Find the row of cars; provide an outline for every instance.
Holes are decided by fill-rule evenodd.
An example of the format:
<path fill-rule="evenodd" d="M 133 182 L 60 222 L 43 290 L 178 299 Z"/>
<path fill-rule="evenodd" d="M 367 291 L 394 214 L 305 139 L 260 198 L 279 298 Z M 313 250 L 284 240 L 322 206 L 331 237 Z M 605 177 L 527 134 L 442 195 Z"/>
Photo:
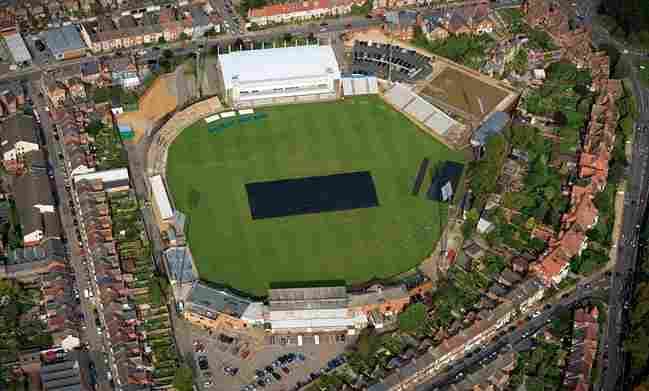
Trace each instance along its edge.
<path fill-rule="evenodd" d="M 282 376 L 279 372 L 283 372 L 286 376 L 291 373 L 291 365 L 305 361 L 306 357 L 301 353 L 289 353 L 279 357 L 269 365 L 262 369 L 255 370 L 255 381 L 243 387 L 242 386 L 242 391 L 255 391 L 259 388 L 263 388 L 275 382 L 278 382 L 282 380 Z"/>

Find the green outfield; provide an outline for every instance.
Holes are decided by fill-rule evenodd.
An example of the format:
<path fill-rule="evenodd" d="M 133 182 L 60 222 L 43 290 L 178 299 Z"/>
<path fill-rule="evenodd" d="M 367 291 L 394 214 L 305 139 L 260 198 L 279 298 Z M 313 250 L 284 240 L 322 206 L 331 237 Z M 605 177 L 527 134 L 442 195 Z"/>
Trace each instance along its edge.
<path fill-rule="evenodd" d="M 285 106 L 260 109 L 268 118 L 233 125 L 215 134 L 208 133 L 205 121 L 200 121 L 183 131 L 169 149 L 167 178 L 176 208 L 190 215 L 189 241 L 201 278 L 209 281 L 225 283 L 243 291 L 263 296 L 270 283 L 343 279 L 350 283 L 368 280 L 374 277 L 388 277 L 414 267 L 431 251 L 440 234 L 441 224 L 445 224 L 446 206 L 428 200 L 423 196 L 431 179 L 426 180 L 418 197 L 409 195 L 420 163 L 425 156 L 431 158 L 431 166 L 442 160 L 461 160 L 460 156 L 421 131 L 405 117 L 388 106 L 376 95 L 335 102 Z M 258 220 L 252 220 L 245 188 L 245 183 L 341 173 L 370 170 L 375 183 L 380 207 Z"/>

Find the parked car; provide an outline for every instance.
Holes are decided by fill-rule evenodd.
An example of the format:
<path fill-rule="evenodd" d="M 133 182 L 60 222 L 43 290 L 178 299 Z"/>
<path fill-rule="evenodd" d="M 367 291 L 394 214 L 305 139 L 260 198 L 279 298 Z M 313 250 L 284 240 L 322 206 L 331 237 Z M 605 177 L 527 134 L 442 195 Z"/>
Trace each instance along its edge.
<path fill-rule="evenodd" d="M 206 357 L 205 356 L 201 356 L 198 360 L 199 368 L 202 370 L 207 370 L 209 367 L 209 363 Z"/>

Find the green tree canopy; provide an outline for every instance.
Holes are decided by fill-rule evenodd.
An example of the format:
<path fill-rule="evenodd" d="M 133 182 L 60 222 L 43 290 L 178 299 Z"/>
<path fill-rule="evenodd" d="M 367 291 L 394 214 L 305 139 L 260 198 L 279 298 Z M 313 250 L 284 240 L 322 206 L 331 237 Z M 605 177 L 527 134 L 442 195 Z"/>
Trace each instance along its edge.
<path fill-rule="evenodd" d="M 413 332 L 423 325 L 426 318 L 426 308 L 424 304 L 420 303 L 416 303 L 407 307 L 405 311 L 404 311 L 398 315 L 398 324 L 401 331 L 408 332 Z"/>
<path fill-rule="evenodd" d="M 183 365 L 177 369 L 173 381 L 173 387 L 178 391 L 192 391 L 193 387 L 193 373 L 191 368 L 185 365 Z"/>

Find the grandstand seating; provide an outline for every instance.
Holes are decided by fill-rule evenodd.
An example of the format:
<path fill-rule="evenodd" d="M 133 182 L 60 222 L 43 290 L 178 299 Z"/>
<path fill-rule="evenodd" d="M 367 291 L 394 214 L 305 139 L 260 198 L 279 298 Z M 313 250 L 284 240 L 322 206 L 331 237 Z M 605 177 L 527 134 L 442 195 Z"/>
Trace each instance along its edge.
<path fill-rule="evenodd" d="M 357 41 L 352 50 L 352 72 L 367 75 L 374 75 L 378 77 L 386 79 L 389 77 L 394 81 L 411 81 L 425 78 L 432 73 L 432 68 L 430 64 L 430 58 L 420 54 L 413 50 L 394 45 L 361 41 Z"/>
<path fill-rule="evenodd" d="M 452 127 L 457 124 L 457 122 L 433 105 L 422 98 L 413 91 L 404 85 L 398 83 L 385 93 L 385 99 L 394 106 L 413 117 L 421 123 L 438 134 L 443 135 Z"/>
<path fill-rule="evenodd" d="M 378 83 L 376 77 L 372 76 L 359 76 L 355 75 L 350 77 L 342 77 L 343 89 L 343 94 L 347 96 L 374 94 L 378 93 Z"/>

